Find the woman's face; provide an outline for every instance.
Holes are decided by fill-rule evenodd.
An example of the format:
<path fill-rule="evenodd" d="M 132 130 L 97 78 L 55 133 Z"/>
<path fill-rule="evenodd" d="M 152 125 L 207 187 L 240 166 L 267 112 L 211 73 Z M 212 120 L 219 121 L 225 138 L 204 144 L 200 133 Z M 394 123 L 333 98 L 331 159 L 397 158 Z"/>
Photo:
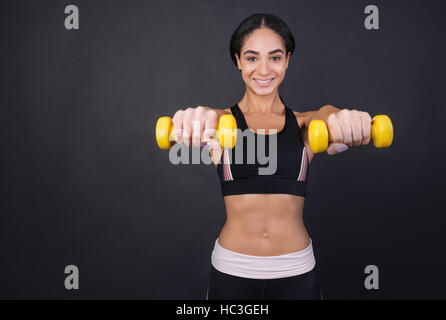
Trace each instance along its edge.
<path fill-rule="evenodd" d="M 259 95 L 268 95 L 277 90 L 280 84 L 284 79 L 290 56 L 290 52 L 286 57 L 286 50 L 282 38 L 275 32 L 268 28 L 260 28 L 255 31 L 249 36 L 245 40 L 240 53 L 240 59 L 236 53 L 238 67 L 241 71 L 243 79 L 248 89 Z"/>

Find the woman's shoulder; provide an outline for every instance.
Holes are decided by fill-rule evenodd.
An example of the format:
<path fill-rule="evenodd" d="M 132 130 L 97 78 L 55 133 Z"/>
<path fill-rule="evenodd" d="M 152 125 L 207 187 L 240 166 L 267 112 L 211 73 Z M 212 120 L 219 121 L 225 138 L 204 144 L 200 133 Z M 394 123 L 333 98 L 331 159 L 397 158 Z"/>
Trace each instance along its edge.
<path fill-rule="evenodd" d="M 298 123 L 299 128 L 302 130 L 305 126 L 306 116 L 305 112 L 298 112 L 293 109 L 293 107 L 288 107 L 293 113 Z"/>
<path fill-rule="evenodd" d="M 227 114 L 232 114 L 231 109 L 229 108 L 224 109 L 218 108 L 210 108 L 217 113 L 218 117 L 222 117 L 220 116 Z"/>

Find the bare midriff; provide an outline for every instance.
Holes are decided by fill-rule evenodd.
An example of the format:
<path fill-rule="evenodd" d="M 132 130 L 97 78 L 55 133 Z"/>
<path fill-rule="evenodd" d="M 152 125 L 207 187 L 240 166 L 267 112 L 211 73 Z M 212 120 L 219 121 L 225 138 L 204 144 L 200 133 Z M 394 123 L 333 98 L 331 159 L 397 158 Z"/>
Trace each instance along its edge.
<path fill-rule="evenodd" d="M 243 254 L 259 256 L 273 256 L 291 253 L 305 249 L 310 243 L 310 238 L 304 224 L 303 217 L 304 197 L 287 194 L 241 194 L 237 195 L 224 196 L 227 218 L 219 236 L 218 242 L 223 248 Z M 248 114 L 244 114 L 248 127 L 256 132 L 256 128 L 273 128 L 280 132 L 284 126 L 285 111 L 274 116 L 269 116 L 266 124 Z M 310 150 L 306 128 L 296 116 L 306 148 Z M 312 152 L 309 152 L 309 162 L 311 163 L 313 156 Z M 244 110 L 245 104 L 241 101 L 238 105 Z M 224 112 L 231 113 L 229 108 Z"/>
<path fill-rule="evenodd" d="M 304 249 L 310 244 L 310 238 L 304 224 L 303 217 L 304 197 L 286 194 L 244 194 L 238 195 L 225 196 L 224 199 L 227 215 L 227 219 L 219 236 L 218 242 L 224 248 L 236 252 L 249 255 L 262 256 L 273 256 L 296 252 Z"/>

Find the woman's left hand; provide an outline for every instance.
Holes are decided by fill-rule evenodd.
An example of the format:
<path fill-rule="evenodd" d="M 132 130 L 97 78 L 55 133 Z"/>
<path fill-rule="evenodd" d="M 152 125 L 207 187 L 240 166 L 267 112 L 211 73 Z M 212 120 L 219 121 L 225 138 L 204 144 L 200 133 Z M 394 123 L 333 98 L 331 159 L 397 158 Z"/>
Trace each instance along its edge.
<path fill-rule="evenodd" d="M 330 135 L 333 141 L 328 146 L 327 152 L 330 156 L 347 150 L 351 147 L 355 147 L 369 144 L 371 131 L 371 116 L 366 112 L 359 111 L 355 109 L 353 110 L 343 109 L 337 112 L 330 113 L 325 121 Z"/>

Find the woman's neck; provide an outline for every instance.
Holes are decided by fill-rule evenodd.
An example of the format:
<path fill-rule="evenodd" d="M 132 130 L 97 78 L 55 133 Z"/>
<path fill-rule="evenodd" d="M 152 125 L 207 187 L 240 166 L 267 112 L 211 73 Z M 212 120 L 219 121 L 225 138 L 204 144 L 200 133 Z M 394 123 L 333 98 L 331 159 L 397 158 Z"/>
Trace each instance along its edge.
<path fill-rule="evenodd" d="M 267 116 L 273 113 L 282 113 L 284 106 L 277 91 L 269 95 L 261 96 L 257 95 L 249 90 L 246 90 L 245 94 L 241 100 L 238 104 L 243 111 L 248 114 L 252 113 L 259 114 L 263 116 Z"/>

